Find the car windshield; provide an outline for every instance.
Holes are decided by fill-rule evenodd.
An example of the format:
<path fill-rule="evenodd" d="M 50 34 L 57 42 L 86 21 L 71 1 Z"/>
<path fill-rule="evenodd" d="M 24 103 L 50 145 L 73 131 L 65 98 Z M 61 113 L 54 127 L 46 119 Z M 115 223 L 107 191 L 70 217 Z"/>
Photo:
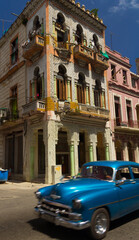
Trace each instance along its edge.
<path fill-rule="evenodd" d="M 112 180 L 113 174 L 113 169 L 111 167 L 99 166 L 93 166 L 89 165 L 91 166 L 84 166 L 81 168 L 81 172 L 80 177 L 83 178 L 92 178 L 104 180 Z"/>

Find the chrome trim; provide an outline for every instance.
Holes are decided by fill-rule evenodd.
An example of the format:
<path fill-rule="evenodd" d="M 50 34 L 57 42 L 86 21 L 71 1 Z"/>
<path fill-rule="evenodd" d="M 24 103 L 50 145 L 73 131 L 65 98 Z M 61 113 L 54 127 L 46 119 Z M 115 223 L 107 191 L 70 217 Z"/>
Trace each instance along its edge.
<path fill-rule="evenodd" d="M 42 201 L 42 205 L 43 203 L 46 204 L 58 207 L 67 209 L 69 212 L 69 213 L 72 212 L 72 208 L 67 205 L 66 205 L 59 203 L 51 201 L 44 199 Z"/>
<path fill-rule="evenodd" d="M 67 220 L 59 216 L 58 215 L 57 213 L 53 213 L 48 211 L 44 211 L 41 207 L 37 206 L 36 208 L 35 206 L 35 211 L 37 214 L 38 216 L 43 218 L 47 221 L 54 223 L 56 225 L 61 226 L 72 229 L 79 230 L 86 229 L 84 228 L 90 227 L 90 222 L 88 221 L 80 221 L 80 222 L 76 220 L 74 221 Z M 76 214 L 76 216 L 77 216 L 82 214 Z"/>
<path fill-rule="evenodd" d="M 55 194 L 51 194 L 50 197 L 54 199 L 54 200 L 59 199 L 62 197 Z"/>

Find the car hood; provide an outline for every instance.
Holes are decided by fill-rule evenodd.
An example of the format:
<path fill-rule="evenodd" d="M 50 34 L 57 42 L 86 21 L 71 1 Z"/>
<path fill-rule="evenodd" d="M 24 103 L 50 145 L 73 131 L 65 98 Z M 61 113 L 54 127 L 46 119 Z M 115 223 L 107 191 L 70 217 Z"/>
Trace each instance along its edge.
<path fill-rule="evenodd" d="M 76 199 L 74 198 L 81 196 L 83 192 L 84 194 L 89 191 L 93 192 L 98 191 L 101 189 L 106 189 L 112 187 L 113 183 L 114 182 L 110 182 L 97 179 L 92 179 L 78 178 L 76 179 L 67 181 L 54 185 L 51 192 L 49 196 L 47 196 L 47 199 L 65 203 L 69 204 L 69 200 Z"/>

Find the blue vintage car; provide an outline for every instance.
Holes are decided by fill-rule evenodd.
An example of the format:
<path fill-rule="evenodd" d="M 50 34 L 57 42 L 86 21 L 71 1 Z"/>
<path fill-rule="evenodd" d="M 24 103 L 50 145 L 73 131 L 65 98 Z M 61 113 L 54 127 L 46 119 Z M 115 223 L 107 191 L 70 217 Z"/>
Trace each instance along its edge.
<path fill-rule="evenodd" d="M 83 165 L 80 174 L 76 178 L 47 187 L 41 188 L 35 193 L 38 200 L 38 204 L 35 209 L 39 216 L 45 218 L 46 220 L 65 227 L 73 229 L 81 229 L 88 228 L 94 240 L 95 239 L 101 239 L 105 237 L 109 228 L 110 222 L 136 210 L 139 209 L 139 164 L 127 161 L 99 161 L 95 162 L 90 162 Z"/>

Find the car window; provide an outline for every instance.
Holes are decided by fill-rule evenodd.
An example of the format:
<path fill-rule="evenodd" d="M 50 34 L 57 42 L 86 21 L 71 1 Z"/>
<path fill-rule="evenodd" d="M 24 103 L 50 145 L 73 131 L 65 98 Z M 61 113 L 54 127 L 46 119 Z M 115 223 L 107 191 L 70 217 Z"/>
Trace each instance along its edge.
<path fill-rule="evenodd" d="M 124 167 L 119 169 L 118 170 L 116 174 L 116 180 L 124 180 L 131 179 L 131 175 L 128 167 Z"/>
<path fill-rule="evenodd" d="M 81 170 L 81 172 L 80 177 L 87 178 L 94 178 L 104 180 L 112 180 L 113 174 L 113 169 L 111 167 L 97 166 L 83 166 Z"/>
<path fill-rule="evenodd" d="M 132 167 L 132 171 L 135 179 L 139 179 L 139 168 Z"/>

